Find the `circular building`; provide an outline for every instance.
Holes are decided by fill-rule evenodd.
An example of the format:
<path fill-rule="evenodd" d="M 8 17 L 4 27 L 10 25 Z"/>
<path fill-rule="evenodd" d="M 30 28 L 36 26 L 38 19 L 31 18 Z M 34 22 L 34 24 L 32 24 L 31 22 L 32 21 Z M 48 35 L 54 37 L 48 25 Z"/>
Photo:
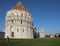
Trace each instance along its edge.
<path fill-rule="evenodd" d="M 33 20 L 31 15 L 28 11 L 22 4 L 21 2 L 18 2 L 16 6 L 15 6 L 11 9 L 8 11 L 7 12 L 5 19 L 5 38 L 9 37 L 10 38 L 15 38 L 28 39 L 32 39 L 33 37 Z"/>

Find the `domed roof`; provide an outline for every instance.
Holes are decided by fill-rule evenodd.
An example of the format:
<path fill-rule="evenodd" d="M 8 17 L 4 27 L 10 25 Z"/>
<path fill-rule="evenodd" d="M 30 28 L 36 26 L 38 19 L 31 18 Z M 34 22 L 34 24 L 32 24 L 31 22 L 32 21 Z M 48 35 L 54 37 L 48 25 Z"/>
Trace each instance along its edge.
<path fill-rule="evenodd" d="M 28 11 L 22 4 L 21 2 L 18 2 L 16 6 L 15 6 L 10 10 L 19 10 Z"/>

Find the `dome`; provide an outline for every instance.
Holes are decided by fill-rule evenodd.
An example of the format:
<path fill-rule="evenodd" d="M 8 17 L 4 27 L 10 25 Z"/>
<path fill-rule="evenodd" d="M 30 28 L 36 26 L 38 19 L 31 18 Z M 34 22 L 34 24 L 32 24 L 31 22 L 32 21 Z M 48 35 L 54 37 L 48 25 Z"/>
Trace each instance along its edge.
<path fill-rule="evenodd" d="M 21 2 L 18 2 L 16 6 L 15 6 L 10 10 L 19 10 L 28 11 L 22 4 Z"/>

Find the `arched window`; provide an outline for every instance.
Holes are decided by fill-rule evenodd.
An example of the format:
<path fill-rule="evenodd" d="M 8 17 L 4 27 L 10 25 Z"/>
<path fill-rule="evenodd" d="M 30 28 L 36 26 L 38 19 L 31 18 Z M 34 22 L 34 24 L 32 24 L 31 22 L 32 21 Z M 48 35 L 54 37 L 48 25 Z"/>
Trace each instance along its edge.
<path fill-rule="evenodd" d="M 17 33 L 19 31 L 17 27 Z"/>
<path fill-rule="evenodd" d="M 21 19 L 21 23 L 22 25 L 22 21 Z"/>
<path fill-rule="evenodd" d="M 12 22 L 13 24 L 13 20 L 11 20 Z"/>
<path fill-rule="evenodd" d="M 14 13 L 11 14 L 14 15 Z"/>
<path fill-rule="evenodd" d="M 24 28 L 23 31 L 24 33 Z"/>
<path fill-rule="evenodd" d="M 21 15 L 23 15 L 22 13 Z"/>
<path fill-rule="evenodd" d="M 21 18 L 23 15 L 24 14 L 21 14 Z"/>

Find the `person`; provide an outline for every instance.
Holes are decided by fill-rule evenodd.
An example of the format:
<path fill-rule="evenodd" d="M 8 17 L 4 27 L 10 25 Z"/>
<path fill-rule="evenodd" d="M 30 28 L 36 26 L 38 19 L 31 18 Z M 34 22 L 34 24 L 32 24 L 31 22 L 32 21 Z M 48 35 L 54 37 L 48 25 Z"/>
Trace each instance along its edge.
<path fill-rule="evenodd" d="M 7 40 L 9 43 L 9 37 L 7 35 Z"/>
<path fill-rule="evenodd" d="M 9 46 L 9 37 L 7 35 L 7 45 Z"/>

